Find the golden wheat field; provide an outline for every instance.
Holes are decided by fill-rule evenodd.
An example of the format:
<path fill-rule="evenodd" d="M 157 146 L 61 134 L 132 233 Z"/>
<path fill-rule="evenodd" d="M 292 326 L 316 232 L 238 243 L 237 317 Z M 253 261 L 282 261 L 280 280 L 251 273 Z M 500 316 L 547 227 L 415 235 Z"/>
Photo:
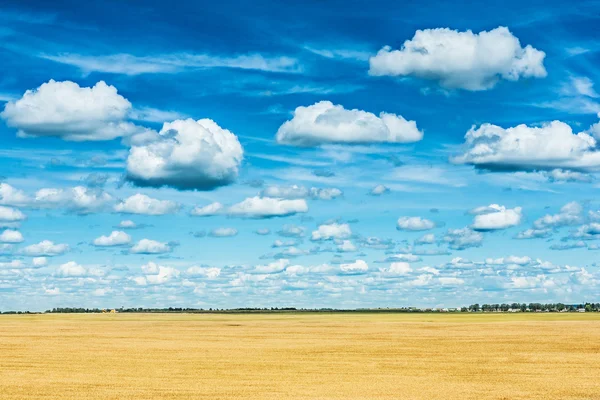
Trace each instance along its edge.
<path fill-rule="evenodd" d="M 26 399 L 421 399 L 600 399 L 600 314 L 491 314 L 487 315 L 381 314 L 170 314 L 22 315 L 0 316 L 0 398 L 4 400 Z"/>

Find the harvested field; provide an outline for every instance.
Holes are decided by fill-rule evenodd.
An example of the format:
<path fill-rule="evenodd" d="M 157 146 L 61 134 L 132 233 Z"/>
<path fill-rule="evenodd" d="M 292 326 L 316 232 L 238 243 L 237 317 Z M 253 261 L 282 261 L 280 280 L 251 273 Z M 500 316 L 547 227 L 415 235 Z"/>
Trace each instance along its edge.
<path fill-rule="evenodd" d="M 27 399 L 433 399 L 600 399 L 600 314 L 363 314 L 291 313 L 287 314 L 96 314 L 10 315 L 0 316 L 0 398 L 4 400 Z"/>

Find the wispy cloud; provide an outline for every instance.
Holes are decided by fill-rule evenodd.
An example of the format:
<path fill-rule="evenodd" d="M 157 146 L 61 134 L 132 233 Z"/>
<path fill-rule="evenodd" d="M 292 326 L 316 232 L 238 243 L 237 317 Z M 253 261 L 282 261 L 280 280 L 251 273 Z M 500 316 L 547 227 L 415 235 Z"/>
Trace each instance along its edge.
<path fill-rule="evenodd" d="M 181 53 L 163 54 L 148 56 L 138 56 L 124 53 L 98 56 L 68 53 L 54 54 L 42 54 L 37 55 L 41 58 L 77 67 L 85 73 L 99 72 L 130 75 L 135 75 L 151 73 L 175 73 L 186 69 L 203 68 L 226 68 L 256 70 L 268 72 L 299 73 L 303 72 L 303 68 L 297 59 L 284 56 L 267 57 L 260 54 L 245 54 L 228 57 L 205 54 Z"/>

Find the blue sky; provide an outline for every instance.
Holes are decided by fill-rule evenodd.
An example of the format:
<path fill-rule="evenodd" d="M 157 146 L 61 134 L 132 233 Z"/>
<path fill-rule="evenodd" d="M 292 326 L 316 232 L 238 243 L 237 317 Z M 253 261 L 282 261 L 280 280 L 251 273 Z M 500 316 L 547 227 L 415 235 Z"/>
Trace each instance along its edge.
<path fill-rule="evenodd" d="M 140 2 L 8 1 L 0 10 L 0 97 L 2 146 L 0 150 L 0 309 L 45 309 L 59 306 L 324 307 L 452 306 L 520 301 L 577 302 L 598 298 L 600 275 L 595 259 L 600 249 L 600 211 L 598 171 L 600 167 L 600 96 L 597 91 L 600 42 L 595 34 L 600 17 L 600 2 L 584 1 L 565 6 L 563 2 L 503 2 L 499 4 L 379 2 L 252 2 Z"/>

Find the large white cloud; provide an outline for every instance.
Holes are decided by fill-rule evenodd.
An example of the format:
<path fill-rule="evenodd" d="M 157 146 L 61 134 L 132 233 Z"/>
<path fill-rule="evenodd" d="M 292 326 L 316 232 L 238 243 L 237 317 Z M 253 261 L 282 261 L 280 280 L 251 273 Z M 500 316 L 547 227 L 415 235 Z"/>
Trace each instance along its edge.
<path fill-rule="evenodd" d="M 160 200 L 149 197 L 149 196 L 138 193 L 127 198 L 114 206 L 114 210 L 121 213 L 149 215 L 162 215 L 176 212 L 179 208 L 178 204 L 172 201 L 166 200 Z"/>
<path fill-rule="evenodd" d="M 420 231 L 429 230 L 435 228 L 436 224 L 432 221 L 424 218 L 418 217 L 400 217 L 397 222 L 397 230 L 416 231 Z"/>
<path fill-rule="evenodd" d="M 341 240 L 349 238 L 352 234 L 351 227 L 347 224 L 330 223 L 332 224 L 323 224 L 319 226 L 317 230 L 313 231 L 311 236 L 311 240 L 316 241 L 322 240 L 337 239 Z"/>
<path fill-rule="evenodd" d="M 15 206 L 23 206 L 28 205 L 32 200 L 26 195 L 24 191 L 17 189 L 10 185 L 6 183 L 0 183 L 0 204 L 4 205 Z"/>
<path fill-rule="evenodd" d="M 92 87 L 80 87 L 77 83 L 69 81 L 59 82 L 51 80 L 34 90 L 29 90 L 18 100 L 8 102 L 0 115 L 6 122 L 8 126 L 16 128 L 20 137 L 59 137 L 66 140 L 79 141 L 91 141 L 108 140 L 136 133 L 145 130 L 125 121 L 131 107 L 131 103 L 117 92 L 116 88 L 101 81 Z"/>
<path fill-rule="evenodd" d="M 107 236 L 103 235 L 97 238 L 93 241 L 93 245 L 101 247 L 120 246 L 129 244 L 131 241 L 131 236 L 126 233 L 122 231 L 113 231 Z"/>
<path fill-rule="evenodd" d="M 189 213 L 193 216 L 198 216 L 203 217 L 212 216 L 216 215 L 220 213 L 224 210 L 224 206 L 219 202 L 215 202 L 208 205 L 202 207 L 198 206 L 194 207 Z"/>
<path fill-rule="evenodd" d="M 237 178 L 238 170 L 243 158 L 243 149 L 236 136 L 231 132 L 222 128 L 210 119 L 203 119 L 196 121 L 192 119 L 186 119 L 165 123 L 159 133 L 145 143 L 132 146 L 127 159 L 127 179 L 140 186 L 151 186 L 155 187 L 168 186 L 180 189 L 189 189 L 208 190 L 231 183 Z"/>
<path fill-rule="evenodd" d="M 521 78 L 541 78 L 547 75 L 543 64 L 545 53 L 530 46 L 522 47 L 519 40 L 504 26 L 492 30 L 475 33 L 469 30 L 462 32 L 445 28 L 417 30 L 411 40 L 406 40 L 399 51 L 387 46 L 381 49 L 375 56 L 371 57 L 369 74 L 377 76 L 411 76 L 440 82 L 441 86 L 448 88 L 458 88 L 474 91 L 490 89 L 501 79 L 515 81 Z"/>
<path fill-rule="evenodd" d="M 304 199 L 298 199 L 290 200 L 277 198 L 261 197 L 256 196 L 246 199 L 239 203 L 235 204 L 228 208 L 227 213 L 232 216 L 236 216 L 250 218 L 261 218 L 280 217 L 287 216 L 299 213 L 306 213 L 308 210 L 308 205 Z"/>
<path fill-rule="evenodd" d="M 597 140 L 587 131 L 575 134 L 570 126 L 560 121 L 554 121 L 539 126 L 529 126 L 522 124 L 515 127 L 506 128 L 486 123 L 477 128 L 473 126 L 465 136 L 465 152 L 451 160 L 456 163 L 469 164 L 492 170 L 550 170 L 558 168 L 566 169 L 587 170 L 591 171 L 600 169 L 600 153 L 597 149 Z"/>
<path fill-rule="evenodd" d="M 495 204 L 490 205 L 486 211 L 475 216 L 472 228 L 479 231 L 498 230 L 507 228 L 518 225 L 521 221 L 522 215 L 522 211 L 521 207 L 516 207 L 512 209 L 507 209 L 506 207 Z"/>
<path fill-rule="evenodd" d="M 44 240 L 38 243 L 30 245 L 22 249 L 21 253 L 25 255 L 34 257 L 51 256 L 55 256 L 63 254 L 70 249 L 67 244 L 56 244 L 53 242 L 48 240 Z"/>
<path fill-rule="evenodd" d="M 415 121 L 409 121 L 398 115 L 383 112 L 378 116 L 372 113 L 356 109 L 349 110 L 340 105 L 335 105 L 328 101 L 322 101 L 310 106 L 304 107 L 297 107 L 291 120 L 285 122 L 278 130 L 276 137 L 277 142 L 282 144 L 307 147 L 316 146 L 329 143 L 355 144 L 362 143 L 407 143 L 419 141 L 423 136 L 423 132 L 418 129 Z"/>
<path fill-rule="evenodd" d="M 583 208 L 578 202 L 570 202 L 561 207 L 560 212 L 556 214 L 547 214 L 537 219 L 533 225 L 536 230 L 541 230 L 549 228 L 556 228 L 566 226 L 580 224 L 583 220 L 582 218 Z"/>

